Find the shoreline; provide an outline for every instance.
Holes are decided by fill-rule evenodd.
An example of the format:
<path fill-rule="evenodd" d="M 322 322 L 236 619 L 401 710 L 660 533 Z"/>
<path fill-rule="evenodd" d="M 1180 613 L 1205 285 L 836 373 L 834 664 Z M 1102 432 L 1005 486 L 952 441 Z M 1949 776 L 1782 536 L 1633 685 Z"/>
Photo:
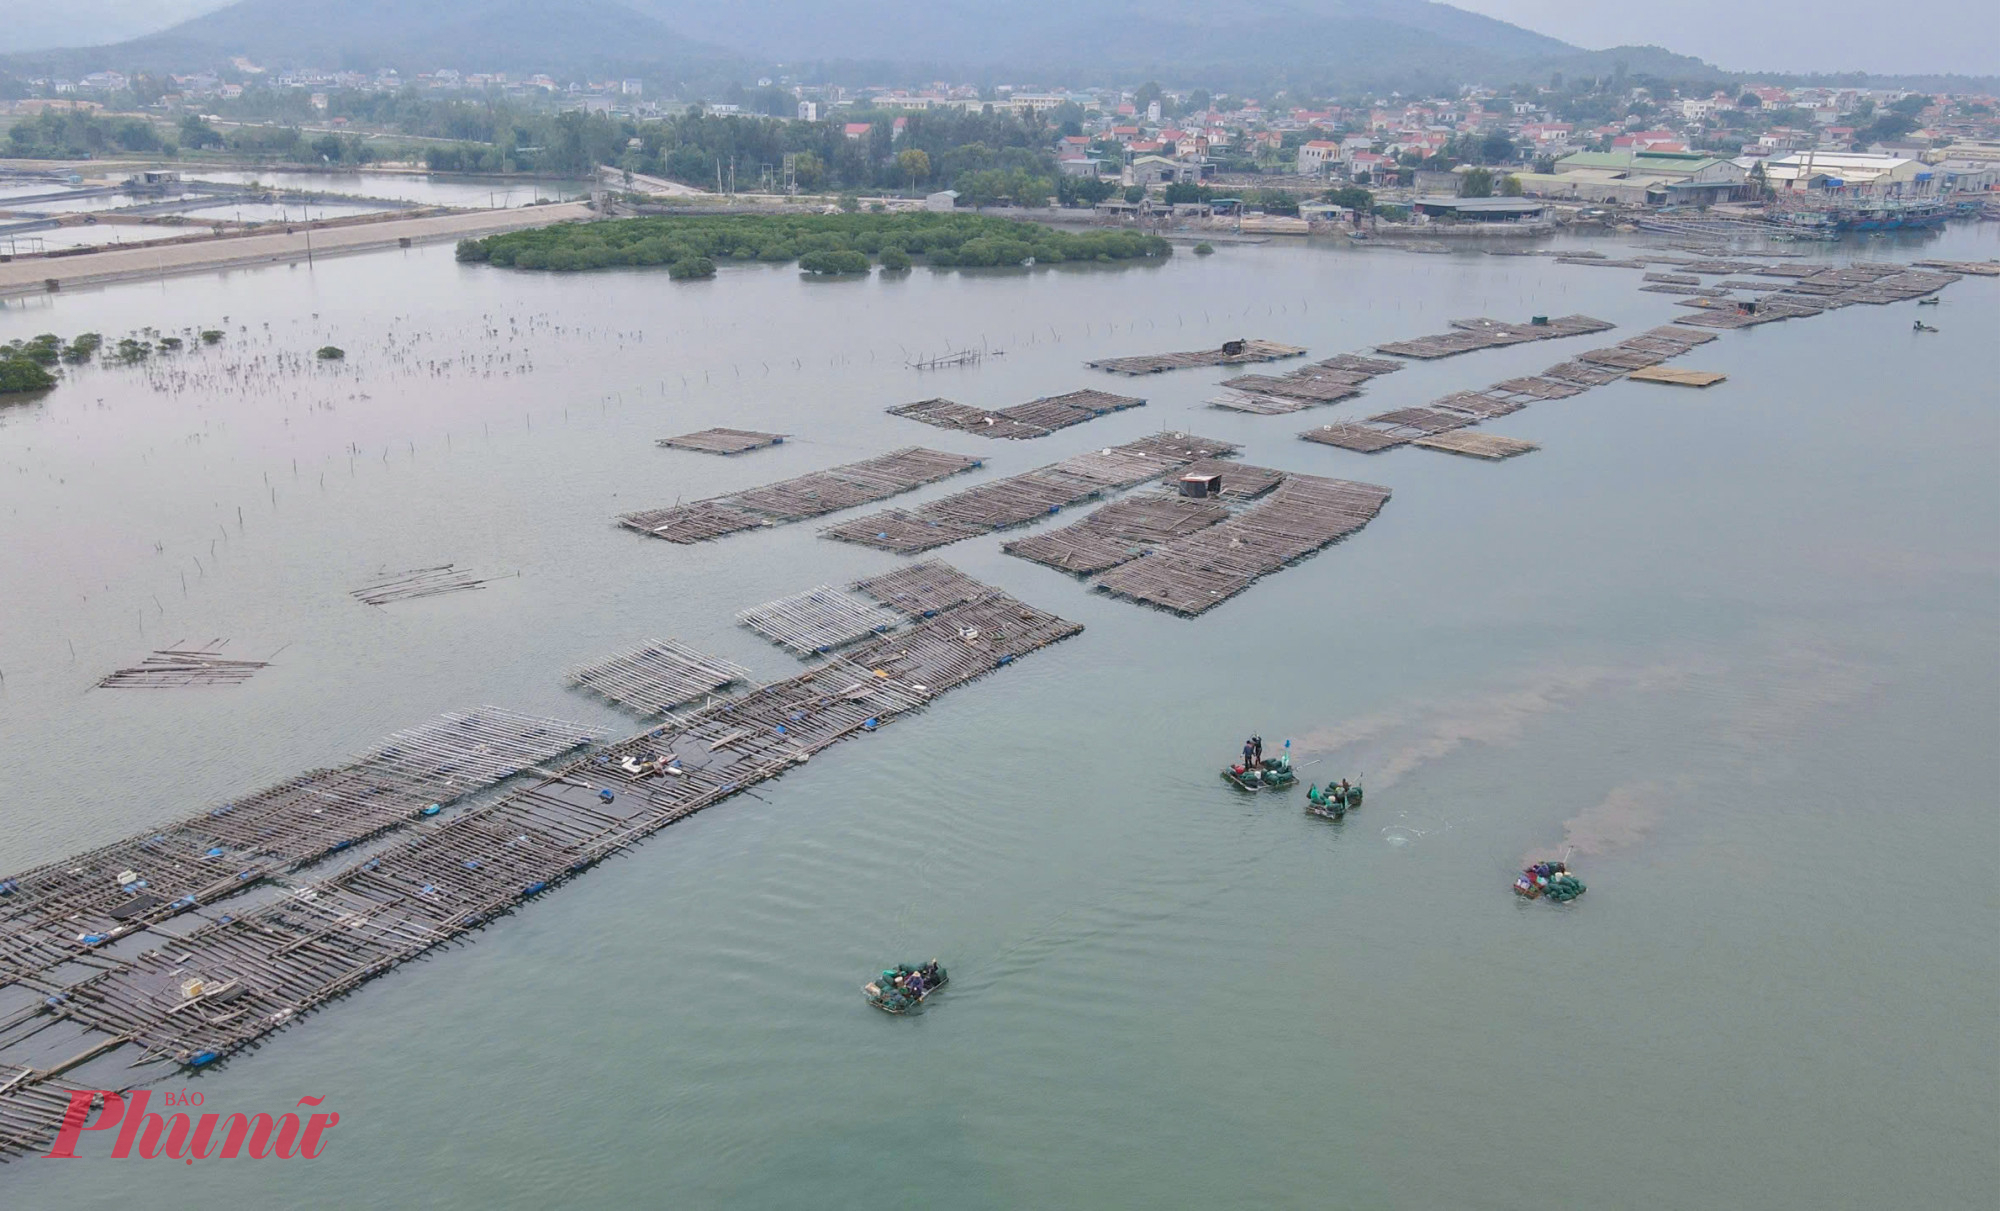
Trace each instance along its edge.
<path fill-rule="evenodd" d="M 432 243 L 596 217 L 586 202 L 579 201 L 520 207 L 497 211 L 456 212 L 417 218 L 395 218 L 333 226 L 297 226 L 291 231 L 243 233 L 180 243 L 159 242 L 56 257 L 40 256 L 0 263 L 0 297 L 17 297 L 148 278 L 183 275 L 267 264 L 279 264 L 421 243 Z"/>

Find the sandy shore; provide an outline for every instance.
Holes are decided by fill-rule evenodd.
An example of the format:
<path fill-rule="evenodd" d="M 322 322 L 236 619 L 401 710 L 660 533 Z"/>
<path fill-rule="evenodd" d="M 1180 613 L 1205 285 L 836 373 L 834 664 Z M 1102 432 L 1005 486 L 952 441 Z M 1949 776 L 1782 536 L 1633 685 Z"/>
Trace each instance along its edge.
<path fill-rule="evenodd" d="M 589 219 L 594 213 L 581 201 L 490 211 L 483 211 L 320 228 L 307 229 L 224 237 L 193 243 L 121 248 L 55 258 L 33 257 L 0 264 L 0 296 L 44 292 L 52 279 L 60 290 L 136 279 L 305 260 L 309 251 L 314 258 L 394 247 L 404 240 L 417 243 L 451 240 L 564 221 Z"/>

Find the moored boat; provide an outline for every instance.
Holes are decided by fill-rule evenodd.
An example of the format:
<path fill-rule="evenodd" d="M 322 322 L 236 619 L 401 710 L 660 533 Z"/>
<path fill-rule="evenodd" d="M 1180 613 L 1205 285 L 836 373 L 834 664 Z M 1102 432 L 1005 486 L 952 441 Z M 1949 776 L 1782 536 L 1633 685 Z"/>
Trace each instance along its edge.
<path fill-rule="evenodd" d="M 1362 803 L 1363 789 L 1359 784 L 1349 784 L 1344 781 L 1336 783 L 1330 782 L 1323 790 L 1315 784 L 1308 787 L 1306 811 L 1329 819 L 1342 819 L 1347 812 L 1358 808 Z"/>

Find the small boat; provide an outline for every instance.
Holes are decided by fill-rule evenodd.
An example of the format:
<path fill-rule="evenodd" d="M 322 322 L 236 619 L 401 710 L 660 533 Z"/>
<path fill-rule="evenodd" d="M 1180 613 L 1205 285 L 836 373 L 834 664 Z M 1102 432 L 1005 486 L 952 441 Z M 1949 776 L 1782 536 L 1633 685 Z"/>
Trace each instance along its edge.
<path fill-rule="evenodd" d="M 1530 900 L 1545 898 L 1558 903 L 1566 903 L 1580 897 L 1587 889 L 1581 880 L 1568 870 L 1565 862 L 1544 863 L 1535 864 L 1523 870 L 1514 883 L 1513 889 L 1517 895 Z"/>
<path fill-rule="evenodd" d="M 1936 306 L 1941 304 L 1941 299 L 1936 296 L 1921 298 L 1917 300 L 1917 305 L 1922 306 Z"/>
<path fill-rule="evenodd" d="M 1296 785 L 1297 778 L 1291 767 L 1289 756 L 1264 758 L 1259 766 L 1251 769 L 1236 763 L 1221 770 L 1222 778 L 1238 789 L 1248 792 L 1288 789 Z"/>
<path fill-rule="evenodd" d="M 1357 783 L 1344 788 L 1338 783 L 1329 783 L 1324 790 L 1315 785 L 1308 788 L 1306 810 L 1316 815 L 1337 820 L 1343 818 L 1346 812 L 1359 808 L 1363 797 L 1363 788 Z"/>
<path fill-rule="evenodd" d="M 1919 320 L 1914 323 L 1914 331 L 1935 333 L 1940 331 L 1937 327 L 1925 324 L 1923 321 Z"/>
<path fill-rule="evenodd" d="M 948 974 L 934 958 L 928 964 L 917 966 L 902 964 L 882 971 L 878 979 L 861 987 L 870 1004 L 888 1013 L 899 1015 L 909 1013 L 948 983 Z"/>

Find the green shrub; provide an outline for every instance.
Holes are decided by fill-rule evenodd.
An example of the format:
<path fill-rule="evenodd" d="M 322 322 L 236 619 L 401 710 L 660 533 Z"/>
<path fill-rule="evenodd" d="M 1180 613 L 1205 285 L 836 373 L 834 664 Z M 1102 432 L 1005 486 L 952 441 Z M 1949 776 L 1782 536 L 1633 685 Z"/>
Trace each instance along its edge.
<path fill-rule="evenodd" d="M 61 361 L 73 365 L 87 363 L 102 345 L 102 338 L 100 334 L 91 332 L 80 334 L 71 340 L 61 353 Z"/>
<path fill-rule="evenodd" d="M 1204 256 L 1213 254 L 1215 250 L 1210 243 L 1203 241 L 1194 246 L 1193 251 L 1196 255 Z"/>
<path fill-rule="evenodd" d="M 872 268 L 866 253 L 849 250 L 834 250 L 808 253 L 798 261 L 802 271 L 816 275 L 866 274 Z"/>
<path fill-rule="evenodd" d="M 325 361 L 343 360 L 345 355 L 344 350 L 331 345 L 321 347 L 316 351 L 315 356 L 318 360 Z"/>
<path fill-rule="evenodd" d="M 899 246 L 889 245 L 880 251 L 880 265 L 885 272 L 901 272 L 909 270 L 913 264 L 911 256 Z"/>
<path fill-rule="evenodd" d="M 716 267 L 714 261 L 706 257 L 695 256 L 683 258 L 672 263 L 668 271 L 670 278 L 674 280 L 695 280 L 713 278 L 716 274 Z"/>
<path fill-rule="evenodd" d="M 224 338 L 224 331 L 217 329 L 207 329 L 200 332 L 200 338 L 204 344 L 211 345 L 219 344 Z"/>
<path fill-rule="evenodd" d="M 43 390 L 54 387 L 56 379 L 39 363 L 24 357 L 9 356 L 0 358 L 0 395 Z"/>

